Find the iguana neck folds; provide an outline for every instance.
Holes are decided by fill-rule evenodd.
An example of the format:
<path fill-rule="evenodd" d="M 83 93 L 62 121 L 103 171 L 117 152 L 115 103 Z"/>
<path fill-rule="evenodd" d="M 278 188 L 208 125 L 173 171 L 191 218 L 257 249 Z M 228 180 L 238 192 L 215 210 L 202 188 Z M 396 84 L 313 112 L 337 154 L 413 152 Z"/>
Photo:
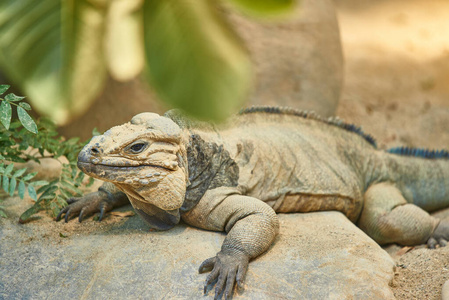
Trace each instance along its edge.
<path fill-rule="evenodd" d="M 184 204 L 182 210 L 187 211 L 194 207 L 203 196 L 207 190 L 223 186 L 228 187 L 235 187 L 238 185 L 239 173 L 239 168 L 235 161 L 231 158 L 229 153 L 224 148 L 224 147 L 216 142 L 205 141 L 197 134 L 191 132 L 187 146 L 188 170 L 190 184 L 187 187 Z"/>

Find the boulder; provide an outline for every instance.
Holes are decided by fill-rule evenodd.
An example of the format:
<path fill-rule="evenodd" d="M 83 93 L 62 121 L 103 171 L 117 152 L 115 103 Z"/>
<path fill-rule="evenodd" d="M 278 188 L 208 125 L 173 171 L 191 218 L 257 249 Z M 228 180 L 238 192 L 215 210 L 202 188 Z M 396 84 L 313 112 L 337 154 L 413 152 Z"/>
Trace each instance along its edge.
<path fill-rule="evenodd" d="M 243 40 L 254 63 L 255 76 L 254 81 L 255 87 L 250 97 L 249 104 L 258 105 L 287 106 L 293 107 L 303 110 L 312 110 L 322 116 L 331 116 L 335 114 L 338 105 L 343 82 L 344 68 L 339 26 L 333 1 L 327 0 L 303 0 L 288 17 L 270 21 L 242 15 L 232 9 L 228 10 L 228 16 L 235 30 Z"/>
<path fill-rule="evenodd" d="M 207 274 L 198 274 L 198 268 L 202 261 L 219 251 L 225 235 L 221 233 L 205 231 L 182 224 L 169 231 L 161 232 L 152 231 L 138 216 L 127 217 L 123 214 L 109 214 L 101 223 L 89 218 L 81 223 L 74 219 L 67 223 L 54 221 L 45 214 L 40 215 L 40 219 L 23 225 L 17 223 L 17 217 L 30 205 L 26 201 L 11 197 L 3 203 L 9 218 L 0 220 L 0 298 L 18 299 L 29 298 L 58 299 L 62 298 L 89 299 L 108 298 L 133 299 L 137 298 L 166 299 L 212 299 L 214 291 L 209 290 L 207 298 L 203 296 L 203 285 Z M 339 212 L 321 212 L 306 214 L 288 214 L 280 215 L 281 230 L 279 236 L 270 250 L 250 263 L 244 291 L 235 294 L 234 299 L 393 299 L 389 284 L 393 276 L 393 262 L 389 255 Z M 132 207 L 128 206 L 121 211 L 131 211 Z"/>

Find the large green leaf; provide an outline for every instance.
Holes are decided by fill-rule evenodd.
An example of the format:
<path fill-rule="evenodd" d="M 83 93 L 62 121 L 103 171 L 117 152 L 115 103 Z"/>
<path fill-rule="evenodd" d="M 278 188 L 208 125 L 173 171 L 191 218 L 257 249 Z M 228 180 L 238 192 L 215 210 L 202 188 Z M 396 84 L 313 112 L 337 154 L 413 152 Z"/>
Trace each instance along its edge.
<path fill-rule="evenodd" d="M 34 108 L 41 113 L 48 115 L 55 121 L 60 124 L 67 122 L 70 118 L 83 112 L 102 89 L 106 76 L 106 70 L 102 52 L 107 0 L 0 0 L 0 68 L 23 88 Z"/>
<path fill-rule="evenodd" d="M 242 106 L 249 89 L 251 75 L 249 58 L 240 41 L 225 22 L 216 6 L 217 1 L 207 0 L 152 0 L 144 2 L 144 31 L 145 57 L 149 67 L 148 72 L 151 83 L 162 99 L 171 104 L 184 110 L 194 116 L 205 119 L 222 120 Z"/>
<path fill-rule="evenodd" d="M 294 7 L 299 4 L 300 0 L 227 0 L 241 10 L 246 13 L 258 17 L 275 17 L 281 15 L 281 16 L 293 11 Z"/>
<path fill-rule="evenodd" d="M 140 74 L 144 66 L 143 39 L 142 9 L 143 0 L 116 0 L 111 1 L 107 16 L 107 23 L 105 37 L 105 52 L 109 71 L 114 79 L 121 81 L 129 80 Z"/>

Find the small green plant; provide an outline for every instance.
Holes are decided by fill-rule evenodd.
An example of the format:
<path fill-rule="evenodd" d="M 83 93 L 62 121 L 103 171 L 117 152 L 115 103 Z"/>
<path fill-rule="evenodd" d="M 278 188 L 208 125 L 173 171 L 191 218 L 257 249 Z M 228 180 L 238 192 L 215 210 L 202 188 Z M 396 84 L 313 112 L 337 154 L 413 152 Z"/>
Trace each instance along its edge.
<path fill-rule="evenodd" d="M 71 197 L 82 195 L 80 188 L 83 182 L 85 175 L 76 168 L 77 155 L 84 144 L 79 142 L 78 137 L 67 140 L 58 135 L 54 123 L 44 118 L 34 121 L 28 113 L 31 108 L 27 102 L 21 102 L 24 98 L 10 93 L 0 99 L 0 121 L 4 127 L 0 127 L 0 182 L 2 190 L 12 197 L 16 191 L 19 197 L 23 199 L 26 193 L 35 201 L 34 205 L 21 215 L 19 221 L 26 222 L 36 213 L 42 210 L 52 211 L 53 216 L 58 214 L 61 208 L 67 205 L 66 200 Z M 63 156 L 67 157 L 68 163 L 62 163 L 62 172 L 58 177 L 50 182 L 42 180 L 33 180 L 38 173 L 28 173 L 26 168 L 14 170 L 14 163 L 32 160 L 38 161 L 43 158 L 59 158 Z M 9 85 L 0 85 L 0 96 L 8 90 Z M 0 217 L 7 217 L 2 207 L 0 205 Z M 13 118 L 13 107 L 16 107 L 18 118 Z M 86 185 L 91 185 L 94 179 L 90 178 Z M 27 151 L 31 148 L 37 149 L 38 151 Z"/>

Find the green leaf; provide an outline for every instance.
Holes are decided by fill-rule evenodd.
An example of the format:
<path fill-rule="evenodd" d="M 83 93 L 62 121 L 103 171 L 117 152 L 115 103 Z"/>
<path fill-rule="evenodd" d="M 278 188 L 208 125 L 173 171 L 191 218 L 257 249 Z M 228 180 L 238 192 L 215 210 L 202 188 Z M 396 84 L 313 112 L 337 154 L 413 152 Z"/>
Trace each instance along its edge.
<path fill-rule="evenodd" d="M 72 191 L 78 195 L 82 195 L 82 191 L 73 185 L 65 181 L 61 181 L 62 186 L 70 190 L 71 191 Z"/>
<path fill-rule="evenodd" d="M 250 0 L 228 0 L 244 13 L 249 14 L 256 17 L 263 17 L 267 18 L 272 17 L 281 16 L 293 11 L 296 5 L 299 5 L 300 0 L 256 0 L 258 1 Z"/>
<path fill-rule="evenodd" d="M 78 171 L 76 168 L 72 168 L 71 174 L 71 178 L 75 178 L 75 177 L 78 172 Z"/>
<path fill-rule="evenodd" d="M 19 177 L 21 176 L 26 172 L 27 168 L 23 168 L 18 170 L 13 174 L 13 177 Z"/>
<path fill-rule="evenodd" d="M 68 139 L 70 140 L 65 141 L 65 144 L 70 146 L 72 147 L 74 146 L 79 142 L 80 138 L 78 137 L 74 137 L 72 138 Z"/>
<path fill-rule="evenodd" d="M 23 223 L 21 224 L 28 222 L 31 217 L 38 212 L 44 209 L 41 205 L 40 203 L 35 203 L 35 204 L 23 213 L 19 218 L 19 223 Z"/>
<path fill-rule="evenodd" d="M 85 176 L 85 174 L 83 172 L 79 172 L 76 178 L 75 177 L 75 182 L 79 185 L 81 184 Z"/>
<path fill-rule="evenodd" d="M 7 95 L 6 95 L 4 99 L 8 101 L 14 102 L 19 101 L 24 99 L 25 97 L 18 96 L 12 93 L 11 93 Z"/>
<path fill-rule="evenodd" d="M 66 203 L 65 197 L 64 199 L 61 195 L 57 195 L 57 197 L 56 201 L 59 207 L 63 207 L 67 206 L 67 201 Z"/>
<path fill-rule="evenodd" d="M 62 234 L 60 231 L 59 236 L 62 238 L 66 238 L 69 236 Z"/>
<path fill-rule="evenodd" d="M 48 193 L 50 194 L 42 195 L 38 198 L 38 201 L 47 200 L 52 200 L 56 198 L 56 194 L 54 193 Z"/>
<path fill-rule="evenodd" d="M 48 195 L 52 195 L 58 190 L 58 186 L 54 185 L 48 185 L 48 188 L 46 188 L 43 190 L 39 189 L 38 192 L 38 193 L 42 193 L 39 197 L 39 199 Z"/>
<path fill-rule="evenodd" d="M 40 181 L 34 181 L 30 183 L 30 185 L 35 186 L 43 186 L 49 184 L 48 181 L 42 180 L 38 180 Z"/>
<path fill-rule="evenodd" d="M 10 87 L 10 85 L 1 84 L 0 87 L 0 95 L 6 92 Z"/>
<path fill-rule="evenodd" d="M 45 190 L 45 192 L 44 192 L 39 196 L 38 200 L 47 199 L 53 199 L 55 197 L 55 193 L 58 189 L 58 187 L 56 186 L 51 186 L 50 188 Z"/>
<path fill-rule="evenodd" d="M 27 181 L 31 179 L 38 174 L 36 173 L 38 172 L 34 172 L 30 173 L 26 175 L 22 178 L 24 181 Z"/>
<path fill-rule="evenodd" d="M 195 0 L 195 6 L 191 1 L 183 0 L 153 0 L 144 2 L 144 29 L 145 56 L 148 66 L 148 74 L 151 82 L 161 99 L 179 108 L 196 117 L 204 119 L 222 120 L 238 110 L 242 105 L 249 91 L 251 75 L 251 63 L 247 52 L 240 41 L 226 22 L 216 6 L 216 1 L 202 0 Z"/>
<path fill-rule="evenodd" d="M 21 0 L 19 1 L 0 1 L 0 64 L 2 68 L 2 72 L 18 84 L 29 98 L 34 109 L 40 113 L 49 116 L 59 124 L 63 124 L 73 117 L 82 113 L 101 91 L 107 78 L 103 49 L 106 19 L 106 14 L 109 6 L 108 1 L 96 0 L 69 0 L 65 1 L 45 0 Z"/>
<path fill-rule="evenodd" d="M 17 184 L 16 179 L 17 178 L 13 177 L 10 179 L 9 188 L 9 195 L 12 197 L 15 191 L 16 185 Z"/>
<path fill-rule="evenodd" d="M 5 170 L 4 175 L 9 175 L 12 171 L 14 167 L 14 164 L 12 163 L 8 165 Z"/>
<path fill-rule="evenodd" d="M 9 178 L 7 176 L 3 176 L 3 180 L 2 185 L 3 190 L 7 193 L 9 192 Z"/>
<path fill-rule="evenodd" d="M 91 187 L 94 183 L 95 181 L 93 177 L 89 177 L 88 184 L 87 182 L 86 187 Z"/>
<path fill-rule="evenodd" d="M 7 218 L 7 216 L 4 211 L 0 209 L 0 217 Z"/>
<path fill-rule="evenodd" d="M 38 132 L 36 123 L 34 121 L 25 110 L 21 107 L 17 107 L 17 111 L 19 119 L 23 126 L 29 131 L 36 134 Z"/>
<path fill-rule="evenodd" d="M 20 106 L 26 110 L 31 110 L 31 106 L 27 103 L 26 102 L 23 102 L 19 103 Z"/>
<path fill-rule="evenodd" d="M 24 181 L 20 181 L 18 187 L 18 194 L 21 200 L 22 198 L 23 200 L 25 193 L 26 187 Z"/>
<path fill-rule="evenodd" d="M 110 72 L 113 78 L 119 81 L 127 81 L 136 77 L 143 70 L 144 64 L 144 59 L 142 35 L 142 17 L 140 9 L 143 1 L 139 0 L 117 0 L 111 1 L 108 13 L 108 22 L 106 27 L 105 50 L 107 64 Z"/>
<path fill-rule="evenodd" d="M 8 130 L 11 122 L 12 114 L 11 104 L 6 101 L 2 101 L 1 105 L 0 106 L 0 120 L 4 127 Z"/>
<path fill-rule="evenodd" d="M 95 127 L 92 131 L 92 136 L 95 136 L 102 135 L 102 133 L 98 131 L 99 130 Z"/>
<path fill-rule="evenodd" d="M 63 199 L 67 199 L 73 197 L 73 194 L 69 191 L 65 189 L 60 189 L 61 194 L 62 192 Z"/>
<path fill-rule="evenodd" d="M 48 184 L 46 185 L 44 185 L 38 188 L 37 193 L 38 194 L 39 194 L 43 193 L 51 188 L 56 185 L 59 181 L 59 179 L 55 179 L 57 180 L 54 180 Z"/>
<path fill-rule="evenodd" d="M 31 185 L 28 185 L 28 193 L 31 198 L 35 201 L 37 201 L 37 196 L 35 188 Z"/>

